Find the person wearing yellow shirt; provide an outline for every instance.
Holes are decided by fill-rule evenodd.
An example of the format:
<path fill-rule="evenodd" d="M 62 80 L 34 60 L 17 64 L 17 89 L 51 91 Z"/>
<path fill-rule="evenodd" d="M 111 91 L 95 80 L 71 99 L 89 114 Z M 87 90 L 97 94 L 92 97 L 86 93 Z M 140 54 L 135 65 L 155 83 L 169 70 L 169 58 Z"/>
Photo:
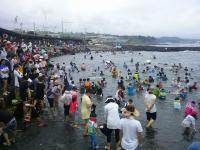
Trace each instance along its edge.
<path fill-rule="evenodd" d="M 23 66 L 21 65 L 19 65 L 19 67 L 18 71 L 22 74 L 23 74 Z"/>
<path fill-rule="evenodd" d="M 93 104 L 91 101 L 90 97 L 91 93 L 90 95 L 91 92 L 90 89 L 86 89 L 86 91 L 84 95 L 82 97 L 81 110 L 81 114 L 83 121 L 84 119 L 84 124 L 86 125 L 90 117 L 92 104 Z M 87 126 L 85 126 L 83 133 L 84 136 L 87 135 Z"/>

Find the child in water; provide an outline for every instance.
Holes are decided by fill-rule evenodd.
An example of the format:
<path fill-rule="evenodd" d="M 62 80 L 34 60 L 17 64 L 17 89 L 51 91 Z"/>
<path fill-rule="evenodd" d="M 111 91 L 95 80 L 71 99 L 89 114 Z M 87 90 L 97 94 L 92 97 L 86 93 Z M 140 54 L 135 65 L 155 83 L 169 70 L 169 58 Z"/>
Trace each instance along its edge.
<path fill-rule="evenodd" d="M 128 95 L 134 95 L 135 91 L 134 87 L 130 82 L 127 88 Z"/>
<path fill-rule="evenodd" d="M 200 109 L 200 99 L 198 99 L 198 109 Z"/>
<path fill-rule="evenodd" d="M 90 148 L 94 149 L 98 149 L 96 137 L 97 128 L 98 128 L 96 121 L 97 121 L 96 117 L 95 108 L 96 110 L 96 105 L 92 105 L 92 108 L 90 118 L 87 124 L 88 136 L 89 134 L 90 142 Z"/>
<path fill-rule="evenodd" d="M 181 108 L 181 99 L 180 101 L 179 97 L 176 97 L 174 100 L 174 108 L 180 110 Z"/>
<path fill-rule="evenodd" d="M 126 102 L 124 108 L 130 105 L 133 105 L 133 100 L 131 99 L 129 99 L 127 103 Z"/>
<path fill-rule="evenodd" d="M 71 124 L 72 127 L 77 127 L 77 125 L 75 121 L 76 116 L 76 112 L 78 109 L 78 103 L 77 98 L 74 94 L 72 97 L 72 100 L 69 101 L 69 105 L 70 105 L 69 111 L 72 123 Z"/>
<path fill-rule="evenodd" d="M 120 86 L 119 86 L 117 91 L 115 95 L 115 98 L 118 105 L 120 106 L 120 103 L 125 100 L 123 100 L 124 98 L 124 92 Z"/>

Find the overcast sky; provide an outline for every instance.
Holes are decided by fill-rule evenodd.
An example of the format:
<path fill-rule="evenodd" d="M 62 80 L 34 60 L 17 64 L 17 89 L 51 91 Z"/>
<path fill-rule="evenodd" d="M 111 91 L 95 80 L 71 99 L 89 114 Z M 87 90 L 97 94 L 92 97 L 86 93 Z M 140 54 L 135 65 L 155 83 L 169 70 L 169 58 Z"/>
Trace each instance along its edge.
<path fill-rule="evenodd" d="M 35 22 L 37 28 L 42 29 L 43 25 L 50 30 L 61 31 L 61 21 L 64 20 L 64 30 L 68 32 L 70 31 L 75 32 L 89 32 L 106 33 L 124 35 L 146 35 L 159 37 L 160 36 L 177 36 L 187 38 L 200 38 L 200 0 L 1 0 L 0 9 L 0 27 L 10 28 L 19 27 L 20 22 L 23 22 L 23 28 L 29 28 L 33 29 L 33 23 Z M 14 18 L 18 15 L 18 23 L 14 25 Z"/>

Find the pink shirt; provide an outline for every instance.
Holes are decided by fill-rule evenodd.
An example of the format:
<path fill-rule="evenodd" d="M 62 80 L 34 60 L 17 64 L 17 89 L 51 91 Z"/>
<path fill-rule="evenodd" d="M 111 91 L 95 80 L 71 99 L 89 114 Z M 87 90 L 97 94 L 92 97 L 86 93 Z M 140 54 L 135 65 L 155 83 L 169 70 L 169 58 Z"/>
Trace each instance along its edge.
<path fill-rule="evenodd" d="M 184 111 L 184 116 L 186 117 L 188 115 L 197 115 L 197 112 L 194 105 L 193 107 L 192 105 L 189 101 L 189 103 L 187 103 Z"/>
<path fill-rule="evenodd" d="M 70 107 L 69 112 L 74 113 L 72 112 L 76 112 L 76 108 L 78 107 L 78 101 L 77 100 L 73 102 L 71 99 L 69 103 Z"/>

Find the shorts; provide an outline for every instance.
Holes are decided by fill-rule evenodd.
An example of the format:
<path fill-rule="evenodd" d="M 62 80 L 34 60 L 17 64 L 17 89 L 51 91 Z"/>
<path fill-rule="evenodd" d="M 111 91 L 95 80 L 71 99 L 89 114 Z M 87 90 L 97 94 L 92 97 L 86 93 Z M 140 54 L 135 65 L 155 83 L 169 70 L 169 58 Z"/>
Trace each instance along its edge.
<path fill-rule="evenodd" d="M 157 117 L 157 113 L 155 111 L 154 113 L 146 112 L 147 120 L 152 120 L 150 119 L 156 120 Z"/>
<path fill-rule="evenodd" d="M 17 122 L 14 116 L 9 122 L 9 124 L 8 122 L 5 128 L 3 128 L 3 132 L 10 134 L 14 134 L 17 128 Z"/>
<path fill-rule="evenodd" d="M 139 146 L 138 146 L 133 150 L 139 150 Z M 125 149 L 124 149 L 121 145 L 121 150 L 127 150 Z"/>
<path fill-rule="evenodd" d="M 64 105 L 64 116 L 70 115 L 69 114 L 70 105 Z"/>
<path fill-rule="evenodd" d="M 36 118 L 40 116 L 40 110 L 38 108 L 34 107 L 32 110 L 31 115 L 32 117 Z"/>
<path fill-rule="evenodd" d="M 19 91 L 20 89 L 20 88 L 16 86 L 14 87 L 15 91 Z"/>
<path fill-rule="evenodd" d="M 44 97 L 35 97 L 38 102 L 41 101 L 45 100 L 44 99 Z"/>
<path fill-rule="evenodd" d="M 40 103 L 37 102 L 35 106 L 36 107 L 33 107 L 31 112 L 31 116 L 36 118 L 40 116 L 41 111 L 41 107 Z"/>
<path fill-rule="evenodd" d="M 70 112 L 70 118 L 74 121 L 75 121 L 76 113 L 77 112 Z"/>
<path fill-rule="evenodd" d="M 48 98 L 48 103 L 49 101 L 50 108 L 54 107 L 54 98 Z"/>
<path fill-rule="evenodd" d="M 22 94 L 24 95 L 20 95 L 22 101 L 25 102 L 28 100 L 28 95 Z"/>

